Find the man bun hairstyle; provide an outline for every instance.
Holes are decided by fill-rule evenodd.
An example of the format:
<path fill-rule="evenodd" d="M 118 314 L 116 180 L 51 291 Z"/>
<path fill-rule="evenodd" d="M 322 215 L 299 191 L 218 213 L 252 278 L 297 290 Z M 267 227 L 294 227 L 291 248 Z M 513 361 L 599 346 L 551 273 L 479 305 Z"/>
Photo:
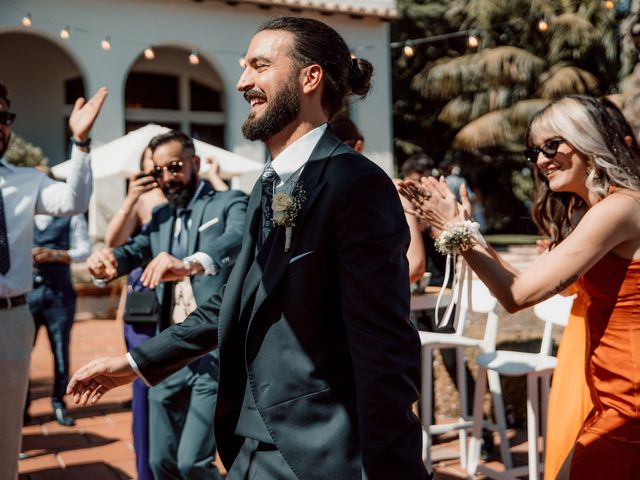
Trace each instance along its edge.
<path fill-rule="evenodd" d="M 353 58 L 344 40 L 339 33 L 325 23 L 314 19 L 299 17 L 277 17 L 266 22 L 259 28 L 258 32 L 269 30 L 290 32 L 294 38 L 292 49 L 290 53 L 297 67 L 301 68 L 315 64 L 319 65 L 324 72 L 323 90 L 321 100 L 322 107 L 328 114 L 330 118 L 343 108 L 345 99 L 352 94 L 363 97 L 369 92 L 373 73 L 373 65 L 365 59 Z"/>

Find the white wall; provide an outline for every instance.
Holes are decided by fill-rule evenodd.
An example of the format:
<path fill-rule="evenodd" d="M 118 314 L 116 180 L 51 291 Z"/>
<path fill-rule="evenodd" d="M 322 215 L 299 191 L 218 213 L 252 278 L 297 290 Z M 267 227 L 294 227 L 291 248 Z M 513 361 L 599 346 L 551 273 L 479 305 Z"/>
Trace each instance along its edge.
<path fill-rule="evenodd" d="M 274 8 L 266 10 L 250 5 L 231 6 L 221 2 L 197 2 L 182 0 L 109 0 L 23 0 L 0 2 L 0 43 L 4 32 L 27 29 L 19 26 L 22 15 L 30 11 L 34 21 L 29 31 L 47 36 L 74 59 L 84 77 L 88 93 L 94 93 L 100 85 L 106 85 L 111 91 L 92 135 L 97 144 L 119 137 L 124 131 L 124 87 L 127 73 L 142 51 L 150 44 L 171 45 L 198 50 L 217 71 L 224 86 L 227 119 L 226 147 L 257 160 L 265 158 L 262 144 L 248 142 L 242 138 L 240 127 L 249 110 L 242 96 L 235 91 L 235 84 L 241 71 L 238 63 L 257 27 L 270 17 L 292 13 L 288 9 Z M 365 153 L 391 174 L 392 170 L 390 71 L 387 24 L 376 19 L 354 19 L 344 15 L 325 16 L 304 11 L 304 15 L 317 18 L 330 24 L 342 34 L 355 53 L 371 61 L 376 69 L 374 88 L 368 98 L 353 108 L 354 117 L 366 138 Z M 20 100 L 15 109 L 24 119 L 24 107 L 35 127 L 32 142 L 44 145 L 41 132 L 55 123 L 51 119 L 52 111 L 42 108 L 39 102 L 29 100 L 39 91 L 50 94 L 61 87 L 44 61 L 19 62 L 12 53 L 0 69 L 0 80 L 4 80 Z M 72 27 L 71 38 L 65 41 L 58 38 L 58 32 L 65 24 Z M 112 39 L 112 50 L 104 52 L 99 43 L 108 33 Z M 16 47 L 12 45 L 2 52 L 13 51 Z M 8 70 L 16 70 L 11 76 L 6 75 Z M 73 27 L 80 27 L 85 31 L 78 31 Z"/>

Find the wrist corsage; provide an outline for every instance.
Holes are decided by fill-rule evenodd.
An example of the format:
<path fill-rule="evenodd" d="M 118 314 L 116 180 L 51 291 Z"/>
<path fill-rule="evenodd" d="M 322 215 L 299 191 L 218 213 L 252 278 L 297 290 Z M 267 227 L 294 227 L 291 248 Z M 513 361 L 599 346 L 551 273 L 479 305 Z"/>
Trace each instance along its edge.
<path fill-rule="evenodd" d="M 435 241 L 435 247 L 438 252 L 444 255 L 461 253 L 470 249 L 475 245 L 479 243 L 484 245 L 484 241 L 480 233 L 479 223 L 466 220 L 465 221 L 452 224 L 449 224 L 447 229 L 443 231 Z"/>

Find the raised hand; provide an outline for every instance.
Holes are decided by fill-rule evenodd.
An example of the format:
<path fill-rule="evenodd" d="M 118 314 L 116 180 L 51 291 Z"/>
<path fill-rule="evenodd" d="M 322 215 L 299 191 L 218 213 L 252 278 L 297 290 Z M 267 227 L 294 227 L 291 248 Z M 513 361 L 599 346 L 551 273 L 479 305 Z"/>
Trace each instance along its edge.
<path fill-rule="evenodd" d="M 409 200 L 413 208 L 407 212 L 414 215 L 431 226 L 433 235 L 437 237 L 448 224 L 459 220 L 459 209 L 455 195 L 451 191 L 442 177 L 439 181 L 432 177 L 423 177 L 420 183 L 410 180 L 406 180 L 400 183 L 399 188 L 399 193 Z"/>
<path fill-rule="evenodd" d="M 94 404 L 108 391 L 116 387 L 131 383 L 137 376 L 127 359 L 125 355 L 116 357 L 105 357 L 98 359 L 92 361 L 78 370 L 72 377 L 67 387 L 66 393 L 72 396 L 74 403 L 85 405 L 88 403 Z"/>
<path fill-rule="evenodd" d="M 81 141 L 85 141 L 89 138 L 89 133 L 109 92 L 106 87 L 101 87 L 92 98 L 88 101 L 81 97 L 76 100 L 73 110 L 69 119 L 69 126 L 74 137 Z"/>

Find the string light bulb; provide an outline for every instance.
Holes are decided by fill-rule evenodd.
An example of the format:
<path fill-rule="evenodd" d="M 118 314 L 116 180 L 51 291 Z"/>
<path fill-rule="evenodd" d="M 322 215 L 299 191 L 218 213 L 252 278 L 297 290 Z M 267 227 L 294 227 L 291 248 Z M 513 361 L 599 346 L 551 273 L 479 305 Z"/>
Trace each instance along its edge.
<path fill-rule="evenodd" d="M 28 13 L 22 18 L 21 23 L 24 27 L 30 27 L 32 24 L 32 18 L 31 13 Z"/>
<path fill-rule="evenodd" d="M 144 50 L 144 56 L 147 60 L 151 60 L 155 59 L 155 53 L 152 47 L 150 46 Z"/>
<path fill-rule="evenodd" d="M 537 27 L 540 32 L 545 32 L 549 29 L 549 25 L 547 21 L 544 19 L 540 19 L 538 22 Z"/>
<path fill-rule="evenodd" d="M 101 48 L 106 51 L 111 49 L 111 38 L 108 34 L 101 42 Z"/>
<path fill-rule="evenodd" d="M 605 8 L 609 9 L 610 10 L 614 8 L 615 6 L 615 4 L 613 0 L 606 0 L 604 3 Z"/>
<path fill-rule="evenodd" d="M 246 61 L 244 57 L 240 57 L 238 61 L 240 67 L 244 69 L 246 66 Z"/>
<path fill-rule="evenodd" d="M 470 48 L 474 48 L 478 47 L 479 43 L 479 41 L 477 35 L 473 33 L 471 33 L 468 38 L 467 41 L 467 43 Z"/>
<path fill-rule="evenodd" d="M 403 48 L 403 52 L 404 56 L 408 58 L 412 58 L 415 54 L 415 52 L 412 46 L 410 45 L 405 45 Z"/>
<path fill-rule="evenodd" d="M 69 38 L 70 36 L 70 28 L 69 26 L 65 26 L 60 32 L 59 35 L 61 39 L 65 40 Z"/>
<path fill-rule="evenodd" d="M 189 56 L 189 60 L 190 64 L 194 65 L 198 65 L 200 62 L 199 55 L 197 51 L 196 50 L 192 50 Z"/>

